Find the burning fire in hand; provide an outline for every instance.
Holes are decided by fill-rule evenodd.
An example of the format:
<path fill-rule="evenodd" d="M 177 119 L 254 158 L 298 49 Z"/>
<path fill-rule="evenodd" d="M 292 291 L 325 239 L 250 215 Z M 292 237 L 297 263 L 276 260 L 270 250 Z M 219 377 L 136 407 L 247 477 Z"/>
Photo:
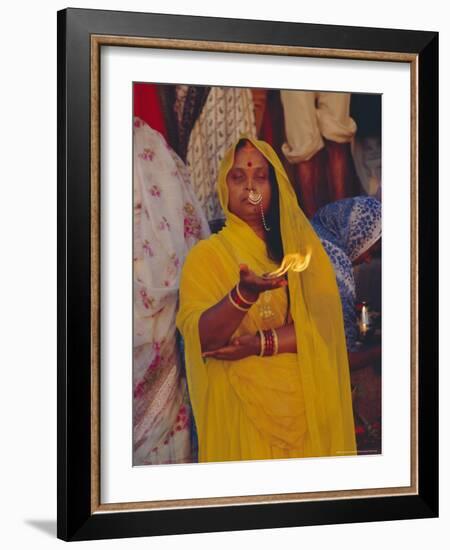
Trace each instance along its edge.
<path fill-rule="evenodd" d="M 291 270 L 296 272 L 300 272 L 306 270 L 310 262 L 311 254 L 311 250 L 309 247 L 305 256 L 298 253 L 294 253 L 285 255 L 280 266 L 277 270 L 262 275 L 266 278 L 278 277 L 284 274 L 288 271 Z"/>

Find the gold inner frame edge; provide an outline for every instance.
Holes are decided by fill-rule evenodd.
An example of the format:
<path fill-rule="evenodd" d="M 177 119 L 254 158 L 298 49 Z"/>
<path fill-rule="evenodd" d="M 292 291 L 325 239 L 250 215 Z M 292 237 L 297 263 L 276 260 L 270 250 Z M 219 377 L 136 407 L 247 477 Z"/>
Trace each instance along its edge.
<path fill-rule="evenodd" d="M 177 39 L 132 37 L 92 34 L 91 38 L 90 97 L 90 113 L 91 117 L 90 138 L 91 164 L 90 168 L 91 184 L 91 237 L 91 514 L 112 512 L 212 507 L 217 506 L 263 504 L 356 498 L 414 495 L 418 494 L 418 256 L 418 73 L 418 55 L 408 53 L 307 47 Z M 411 432 L 410 463 L 411 485 L 406 487 L 311 492 L 183 499 L 112 503 L 105 504 L 100 502 L 100 310 L 100 52 L 101 46 L 137 47 L 193 50 L 197 51 L 243 53 L 292 56 L 401 62 L 410 64 L 411 138 L 410 148 L 411 154 L 411 243 L 411 384 L 410 388 L 411 408 Z"/>

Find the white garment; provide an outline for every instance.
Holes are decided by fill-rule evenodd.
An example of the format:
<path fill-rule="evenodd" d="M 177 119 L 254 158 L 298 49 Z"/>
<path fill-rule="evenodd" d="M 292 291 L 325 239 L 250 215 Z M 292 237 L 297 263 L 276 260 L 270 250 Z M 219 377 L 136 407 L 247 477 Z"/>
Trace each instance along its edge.
<path fill-rule="evenodd" d="M 356 122 L 349 116 L 351 93 L 294 91 L 290 90 L 281 90 L 280 95 L 283 106 L 285 129 L 287 142 L 282 145 L 282 150 L 288 161 L 292 164 L 309 160 L 320 150 L 324 147 L 323 138 L 340 143 L 350 142 L 357 130 Z"/>
<path fill-rule="evenodd" d="M 381 200 L 381 139 L 375 135 L 370 137 L 356 138 L 352 143 L 351 149 L 356 171 L 362 186 L 367 194 Z"/>
<path fill-rule="evenodd" d="M 225 217 L 219 202 L 216 189 L 216 184 L 219 164 L 228 148 L 235 142 L 242 133 L 247 133 L 256 138 L 256 130 L 253 99 L 250 89 L 244 88 L 212 87 L 202 111 L 193 128 L 190 136 L 187 155 L 187 163 L 196 195 L 209 221 Z"/>
<path fill-rule="evenodd" d="M 134 392 L 133 411 L 133 465 L 161 463 L 190 462 L 190 426 L 187 422 L 186 406 L 186 380 L 181 376 L 179 352 L 177 348 L 175 323 L 180 271 L 189 250 L 199 239 L 207 237 L 210 233 L 207 221 L 199 205 L 192 188 L 187 169 L 182 161 L 170 147 L 161 134 L 136 117 L 134 121 L 134 246 L 133 250 L 134 266 L 134 352 L 133 375 Z M 180 422 L 181 415 L 185 421 Z"/>

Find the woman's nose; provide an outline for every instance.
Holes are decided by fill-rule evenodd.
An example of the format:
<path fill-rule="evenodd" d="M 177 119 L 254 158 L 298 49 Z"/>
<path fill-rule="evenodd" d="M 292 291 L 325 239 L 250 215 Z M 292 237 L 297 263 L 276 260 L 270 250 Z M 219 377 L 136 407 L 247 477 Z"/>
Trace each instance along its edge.
<path fill-rule="evenodd" d="M 256 190 L 258 186 L 255 183 L 252 178 L 249 178 L 247 185 L 247 187 L 250 191 L 251 189 Z"/>

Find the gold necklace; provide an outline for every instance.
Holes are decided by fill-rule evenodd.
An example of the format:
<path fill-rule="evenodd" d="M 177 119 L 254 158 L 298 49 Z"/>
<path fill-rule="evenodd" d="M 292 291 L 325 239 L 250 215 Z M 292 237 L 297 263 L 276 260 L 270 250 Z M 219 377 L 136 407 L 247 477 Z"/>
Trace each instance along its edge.
<path fill-rule="evenodd" d="M 272 296 L 273 290 L 269 290 L 262 293 L 259 298 L 257 304 L 259 308 L 259 312 L 260 316 L 264 321 L 270 319 L 275 316 L 275 314 L 271 306 Z M 284 323 L 286 325 L 289 314 L 289 307 L 290 303 L 289 296 L 289 289 L 286 285 L 285 290 L 287 297 L 287 302 L 285 319 Z"/>
<path fill-rule="evenodd" d="M 263 292 L 259 302 L 259 307 L 260 317 L 264 320 L 270 319 L 275 315 L 271 307 L 271 298 L 272 300 L 271 294 L 272 290 Z"/>

